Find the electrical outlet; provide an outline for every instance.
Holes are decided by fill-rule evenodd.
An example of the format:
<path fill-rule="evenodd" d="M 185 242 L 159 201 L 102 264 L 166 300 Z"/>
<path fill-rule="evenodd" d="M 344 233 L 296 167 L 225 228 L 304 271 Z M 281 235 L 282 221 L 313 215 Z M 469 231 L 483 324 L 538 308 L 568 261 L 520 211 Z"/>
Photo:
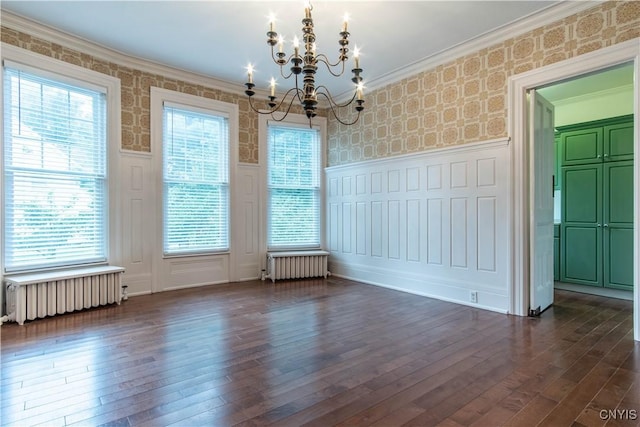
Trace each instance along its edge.
<path fill-rule="evenodd" d="M 471 291 L 470 294 L 470 301 L 473 303 L 477 303 L 478 301 L 478 296 L 477 291 Z"/>

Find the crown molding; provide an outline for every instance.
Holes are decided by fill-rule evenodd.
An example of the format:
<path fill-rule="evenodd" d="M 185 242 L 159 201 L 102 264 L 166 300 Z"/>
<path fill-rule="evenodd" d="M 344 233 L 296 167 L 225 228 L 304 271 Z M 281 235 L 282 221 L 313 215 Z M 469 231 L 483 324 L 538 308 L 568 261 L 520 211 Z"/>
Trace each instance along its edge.
<path fill-rule="evenodd" d="M 2 26 L 40 38 L 97 58 L 123 66 L 178 80 L 200 85 L 234 94 L 244 95 L 244 90 L 238 84 L 217 78 L 188 71 L 132 56 L 46 25 L 6 10 L 2 8 Z"/>
<path fill-rule="evenodd" d="M 559 100 L 553 102 L 554 106 L 565 106 L 574 104 L 582 102 L 587 102 L 601 99 L 601 98 L 609 96 L 614 96 L 623 93 L 633 93 L 634 87 L 633 83 L 625 85 L 616 87 L 595 92 L 590 92 L 585 94 Z"/>
<path fill-rule="evenodd" d="M 586 1 L 563 1 L 498 28 L 422 59 L 376 78 L 367 81 L 367 90 L 372 91 L 391 84 L 480 50 L 500 43 L 506 40 L 588 9 L 604 2 L 606 0 L 588 0 Z M 113 63 L 175 79 L 189 82 L 235 94 L 244 96 L 244 88 L 235 83 L 188 71 L 132 56 L 79 37 L 2 9 L 2 25 L 67 47 Z M 350 93 L 345 93 L 335 97 L 339 102 L 350 97 Z M 265 97 L 269 91 L 263 90 Z"/>
<path fill-rule="evenodd" d="M 398 69 L 366 82 L 366 87 L 369 92 L 397 82 L 406 78 L 414 76 L 422 72 L 453 61 L 459 58 L 500 43 L 533 30 L 555 22 L 593 7 L 607 0 L 588 0 L 586 1 L 564 1 L 523 17 L 513 22 L 478 36 L 419 60 L 413 63 L 405 65 Z M 343 99 L 347 94 L 341 94 L 338 99 Z"/>

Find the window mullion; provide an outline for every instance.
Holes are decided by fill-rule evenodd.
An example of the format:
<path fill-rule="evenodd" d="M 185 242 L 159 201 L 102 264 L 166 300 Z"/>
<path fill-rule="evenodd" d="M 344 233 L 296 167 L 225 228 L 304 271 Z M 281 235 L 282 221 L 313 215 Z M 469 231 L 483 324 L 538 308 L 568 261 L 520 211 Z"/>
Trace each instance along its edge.
<path fill-rule="evenodd" d="M 267 133 L 268 161 L 267 169 L 268 205 L 268 246 L 270 250 L 320 247 L 320 193 L 317 180 L 321 166 L 315 150 L 319 150 L 320 139 L 316 129 L 289 127 L 285 124 L 277 125 L 269 124 Z"/>
<path fill-rule="evenodd" d="M 90 125 L 101 137 L 86 140 L 86 135 L 72 121 L 75 116 L 80 117 L 84 112 L 105 111 L 106 100 L 101 93 L 35 75 L 5 66 L 4 87 L 11 89 L 6 91 L 4 124 L 5 130 L 3 168 L 4 178 L 4 268 L 6 273 L 55 267 L 79 265 L 107 261 L 106 193 L 106 157 L 104 139 L 107 124 L 104 116 Z M 83 102 L 71 103 L 72 97 Z"/>
<path fill-rule="evenodd" d="M 229 140 L 227 118 L 212 113 L 208 114 L 201 110 L 195 111 L 173 104 L 164 106 L 163 121 L 163 178 L 164 186 L 163 209 L 163 251 L 165 255 L 200 254 L 224 251 L 229 250 L 229 198 L 228 183 L 224 180 L 228 175 L 229 162 L 227 145 Z"/>

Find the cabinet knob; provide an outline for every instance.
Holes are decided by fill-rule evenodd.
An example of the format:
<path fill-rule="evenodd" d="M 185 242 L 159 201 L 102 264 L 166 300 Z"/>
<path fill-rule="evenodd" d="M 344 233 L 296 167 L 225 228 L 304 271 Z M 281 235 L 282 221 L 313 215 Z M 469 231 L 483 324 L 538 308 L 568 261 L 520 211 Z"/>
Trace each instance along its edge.
<path fill-rule="evenodd" d="M 608 224 L 604 224 L 604 227 L 607 228 L 610 226 Z"/>
<path fill-rule="evenodd" d="M 597 156 L 598 160 L 599 159 L 602 157 L 599 153 Z"/>
<path fill-rule="evenodd" d="M 604 155 L 605 159 L 607 157 L 609 157 L 609 155 L 610 154 L 606 153 Z"/>
<path fill-rule="evenodd" d="M 602 226 L 601 225 L 600 223 L 597 223 L 597 226 L 598 228 Z"/>

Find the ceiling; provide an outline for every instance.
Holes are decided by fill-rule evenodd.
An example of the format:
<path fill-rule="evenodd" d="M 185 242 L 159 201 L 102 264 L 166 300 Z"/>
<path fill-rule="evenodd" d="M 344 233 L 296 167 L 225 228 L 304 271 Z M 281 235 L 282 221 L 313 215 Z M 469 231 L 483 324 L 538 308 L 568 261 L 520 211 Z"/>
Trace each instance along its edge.
<path fill-rule="evenodd" d="M 1 8 L 125 54 L 229 82 L 240 87 L 247 79 L 245 68 L 250 61 L 256 69 L 254 79 L 258 87 L 267 88 L 271 76 L 278 77 L 279 71 L 271 61 L 266 38 L 269 13 L 276 14 L 275 30 L 287 39 L 285 50 L 290 52 L 293 35 L 300 35 L 303 1 L 54 1 L 18 1 L 2 0 Z M 555 1 L 313 1 L 313 13 L 319 53 L 325 53 L 333 60 L 338 56 L 338 36 L 345 12 L 349 14 L 350 49 L 357 44 L 361 52 L 361 65 L 366 87 L 375 87 L 376 83 L 448 49 L 559 3 Z M 328 80 L 326 70 L 319 68 L 317 81 L 326 83 L 335 95 L 348 91 L 352 86 L 349 78 Z M 281 88 L 285 87 L 284 79 L 280 78 Z"/>
<path fill-rule="evenodd" d="M 599 93 L 618 88 L 623 88 L 629 91 L 633 91 L 634 68 L 632 63 L 627 63 L 597 72 L 588 74 L 562 82 L 556 83 L 538 90 L 546 99 L 553 103 L 579 97 L 586 95 Z"/>

